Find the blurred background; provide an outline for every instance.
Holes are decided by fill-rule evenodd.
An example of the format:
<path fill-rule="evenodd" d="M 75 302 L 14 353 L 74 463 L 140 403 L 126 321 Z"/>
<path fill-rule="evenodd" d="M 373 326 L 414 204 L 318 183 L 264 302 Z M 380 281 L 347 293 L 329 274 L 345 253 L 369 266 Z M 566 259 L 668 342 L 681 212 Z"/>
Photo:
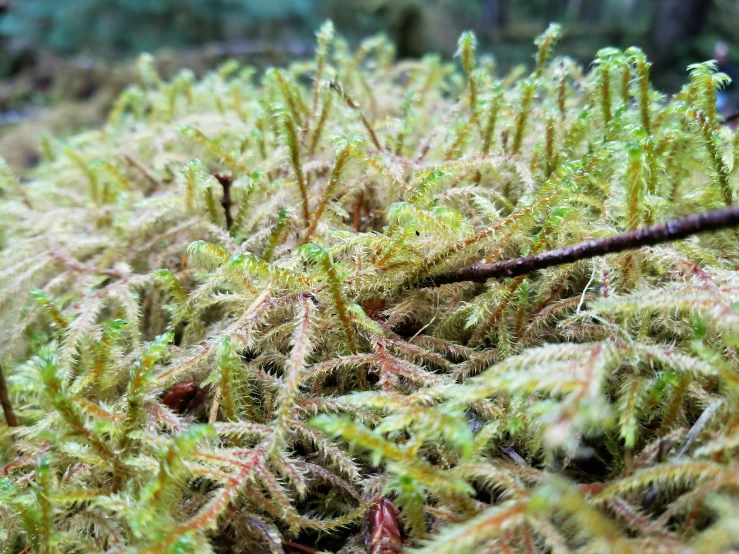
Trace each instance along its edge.
<path fill-rule="evenodd" d="M 653 74 L 657 87 L 672 93 L 684 80 L 686 65 L 719 57 L 722 69 L 733 77 L 733 64 L 739 61 L 739 47 L 736 30 L 739 25 L 739 0 L 43 0 L 0 0 L 0 153 L 15 166 L 33 165 L 39 137 L 43 132 L 63 133 L 101 121 L 115 95 L 133 79 L 132 61 L 141 50 L 155 54 L 161 71 L 166 77 L 185 65 L 200 73 L 229 58 L 262 67 L 312 55 L 314 32 L 325 18 L 333 19 L 338 32 L 354 44 L 367 35 L 383 32 L 395 42 L 399 57 L 415 57 L 431 51 L 451 57 L 461 30 L 473 29 L 479 38 L 480 51 L 493 55 L 502 71 L 521 63 L 531 63 L 534 47 L 532 41 L 552 20 L 564 25 L 565 38 L 557 49 L 587 65 L 597 50 L 605 46 L 641 46 L 654 63 Z"/>

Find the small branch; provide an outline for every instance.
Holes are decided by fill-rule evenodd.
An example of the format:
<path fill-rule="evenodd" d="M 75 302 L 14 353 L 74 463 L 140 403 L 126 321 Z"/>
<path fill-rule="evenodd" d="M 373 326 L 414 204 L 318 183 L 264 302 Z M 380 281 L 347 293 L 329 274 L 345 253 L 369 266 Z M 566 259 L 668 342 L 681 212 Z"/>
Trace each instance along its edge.
<path fill-rule="evenodd" d="M 710 420 L 722 404 L 722 400 L 717 400 L 708 405 L 701 415 L 691 428 L 684 440 L 679 450 L 674 454 L 673 459 L 678 459 L 684 456 L 701 433 L 703 431 Z"/>
<path fill-rule="evenodd" d="M 71 257 L 61 250 L 53 240 L 49 239 L 47 241 L 49 245 L 49 254 L 56 260 L 62 263 L 70 269 L 76 271 L 87 274 L 105 275 L 114 278 L 122 278 L 124 274 L 114 269 L 110 269 L 94 267 L 86 265 Z"/>
<path fill-rule="evenodd" d="M 354 209 L 353 216 L 353 230 L 356 234 L 359 232 L 361 223 L 361 217 L 364 199 L 364 191 L 360 189 Z"/>
<path fill-rule="evenodd" d="M 283 541 L 281 545 L 298 550 L 310 554 L 316 554 L 319 550 L 290 541 Z"/>
<path fill-rule="evenodd" d="M 145 193 L 150 194 L 155 190 L 160 187 L 160 183 L 144 165 L 131 156 L 125 153 L 124 158 L 126 162 L 140 172 L 145 179 L 149 182 L 151 186 Z"/>
<path fill-rule="evenodd" d="M 223 195 L 221 200 L 221 204 L 223 207 L 225 215 L 227 229 L 230 229 L 233 223 L 233 216 L 231 212 L 232 200 L 230 194 L 230 190 L 234 180 L 233 176 L 221 174 L 213 174 L 216 180 L 220 183 L 223 188 Z"/>
<path fill-rule="evenodd" d="M 373 126 L 372 125 L 362 111 L 357 103 L 350 97 L 339 83 L 335 81 L 330 81 L 330 88 L 336 92 L 344 101 L 348 107 L 358 113 L 363 124 L 366 129 L 371 140 L 375 147 L 379 152 L 383 151 Z"/>
<path fill-rule="evenodd" d="M 571 246 L 535 255 L 526 256 L 492 264 L 479 263 L 474 265 L 427 278 L 421 282 L 421 287 L 431 287 L 452 283 L 468 281 L 483 282 L 491 278 L 509 278 L 528 274 L 538 270 L 600 256 L 683 239 L 699 233 L 739 226 L 739 205 L 727 208 L 703 213 L 642 228 L 610 237 L 582 242 Z"/>
<path fill-rule="evenodd" d="M 1 365 L 0 367 L 0 403 L 2 406 L 7 425 L 10 427 L 15 427 L 19 426 L 18 421 L 13 409 L 9 396 L 4 376 Z"/>

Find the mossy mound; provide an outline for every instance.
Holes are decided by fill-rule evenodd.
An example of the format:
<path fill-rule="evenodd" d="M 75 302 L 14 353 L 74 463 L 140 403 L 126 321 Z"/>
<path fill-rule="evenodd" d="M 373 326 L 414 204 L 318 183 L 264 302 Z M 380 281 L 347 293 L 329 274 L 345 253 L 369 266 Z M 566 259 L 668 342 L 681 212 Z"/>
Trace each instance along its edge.
<path fill-rule="evenodd" d="M 125 91 L 105 127 L 42 146 L 45 161 L 21 181 L 5 169 L 0 180 L 0 317 L 2 361 L 19 427 L 3 427 L 5 467 L 0 478 L 0 541 L 7 552 L 294 552 L 305 548 L 377 553 L 417 547 L 419 552 L 721 552 L 737 544 L 739 391 L 739 250 L 735 232 L 723 231 L 658 246 L 561 265 L 514 278 L 433 286 L 433 277 L 472 264 L 534 254 L 734 203 L 736 140 L 715 114 L 715 94 L 723 79 L 710 64 L 696 65 L 683 91 L 667 100 L 649 85 L 649 64 L 639 50 L 602 50 L 590 72 L 550 54 L 560 30 L 554 25 L 540 39 L 532 74 L 498 76 L 492 59 L 477 59 L 473 34 L 459 39 L 461 71 L 435 57 L 394 63 L 392 46 L 381 38 L 369 39 L 352 53 L 327 23 L 318 34 L 317 59 L 261 74 L 230 62 L 197 82 L 187 70 L 164 83 L 147 57 L 140 58 L 141 85 Z"/>

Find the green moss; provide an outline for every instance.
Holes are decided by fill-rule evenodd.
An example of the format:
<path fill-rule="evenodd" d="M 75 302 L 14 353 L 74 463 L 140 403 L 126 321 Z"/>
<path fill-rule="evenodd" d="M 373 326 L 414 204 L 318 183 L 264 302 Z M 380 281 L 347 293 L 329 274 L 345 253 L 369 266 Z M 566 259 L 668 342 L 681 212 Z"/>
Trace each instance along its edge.
<path fill-rule="evenodd" d="M 498 76 L 476 59 L 474 35 L 464 34 L 459 46 L 460 67 L 434 58 L 391 64 L 392 46 L 379 37 L 365 42 L 357 54 L 338 48 L 329 25 L 320 32 L 317 60 L 259 74 L 231 63 L 195 82 L 188 71 L 166 83 L 143 57 L 141 85 L 124 92 L 105 127 L 45 144 L 46 161 L 19 180 L 4 166 L 0 172 L 0 357 L 20 427 L 1 429 L 7 466 L 0 477 L 0 543 L 4 551 L 67 552 L 283 552 L 282 541 L 362 552 L 362 521 L 384 495 L 397 505 L 407 547 L 430 553 L 491 551 L 566 552 L 654 550 L 709 552 L 736 546 L 739 403 L 739 290 L 737 237 L 731 230 L 551 268 L 515 278 L 424 287 L 433 277 L 465 266 L 537 253 L 724 206 L 736 198 L 735 139 L 714 113 L 713 96 L 722 79 L 709 63 L 694 67 L 685 90 L 667 100 L 649 85 L 649 64 L 639 50 L 604 50 L 590 73 L 551 52 L 559 33 L 555 25 L 541 38 L 532 75 Z"/>

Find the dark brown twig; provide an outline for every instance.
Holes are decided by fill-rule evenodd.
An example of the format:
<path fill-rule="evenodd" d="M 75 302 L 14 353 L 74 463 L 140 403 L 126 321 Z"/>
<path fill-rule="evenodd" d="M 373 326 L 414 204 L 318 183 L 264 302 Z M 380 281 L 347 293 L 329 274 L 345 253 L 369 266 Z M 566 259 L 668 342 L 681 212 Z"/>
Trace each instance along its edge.
<path fill-rule="evenodd" d="M 526 256 L 492 264 L 480 263 L 424 279 L 420 286 L 427 287 L 466 281 L 483 282 L 491 278 L 509 278 L 528 274 L 538 270 L 600 256 L 678 240 L 700 233 L 739 226 L 739 205 L 727 208 L 703 213 L 646 227 L 605 238 L 587 241 L 563 248 L 535 255 Z"/>
<path fill-rule="evenodd" d="M 234 180 L 233 176 L 221 174 L 213 174 L 213 175 L 223 188 L 223 195 L 221 200 L 221 204 L 223 207 L 225 215 L 227 229 L 230 229 L 233 223 L 233 216 L 231 212 L 232 200 L 230 194 L 230 190 Z"/>
<path fill-rule="evenodd" d="M 19 424 L 11 403 L 10 400 L 2 368 L 0 365 L 0 403 L 2 406 L 7 425 L 10 427 L 17 427 Z"/>
<path fill-rule="evenodd" d="M 361 217 L 364 199 L 364 191 L 360 189 L 354 209 L 353 216 L 353 232 L 359 232 L 361 223 Z"/>

